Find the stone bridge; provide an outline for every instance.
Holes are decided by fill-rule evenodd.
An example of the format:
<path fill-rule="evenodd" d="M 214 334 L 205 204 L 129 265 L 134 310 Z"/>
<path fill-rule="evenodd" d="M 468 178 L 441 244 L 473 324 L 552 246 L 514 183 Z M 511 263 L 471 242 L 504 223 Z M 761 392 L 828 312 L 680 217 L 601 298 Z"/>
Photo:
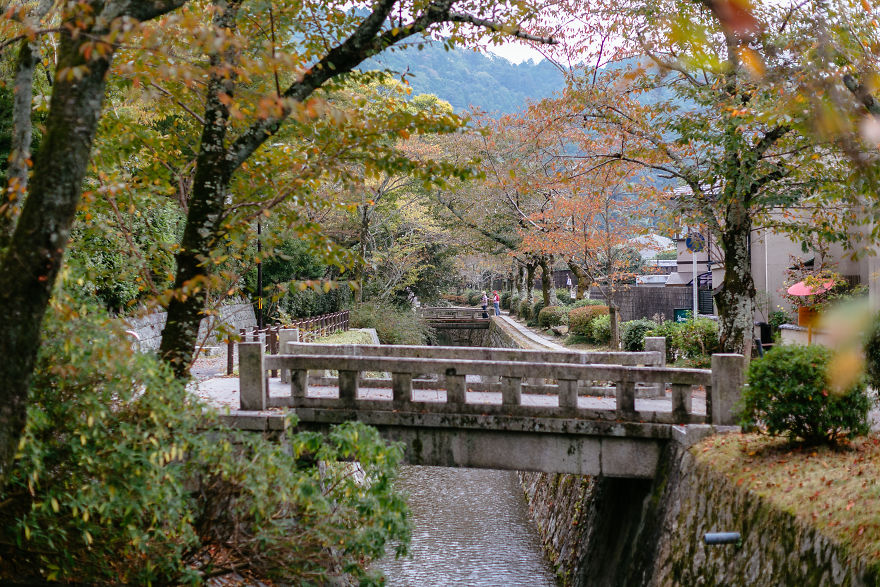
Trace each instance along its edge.
<path fill-rule="evenodd" d="M 664 445 L 671 441 L 688 442 L 734 424 L 733 408 L 742 387 L 742 355 L 714 354 L 711 370 L 667 368 L 661 351 L 640 353 L 600 352 L 583 353 L 490 348 L 305 344 L 289 341 L 282 345 L 283 354 L 267 356 L 261 343 L 239 343 L 241 410 L 226 417 L 236 427 L 255 430 L 281 429 L 284 415 L 271 409 L 285 407 L 296 413 L 300 429 L 321 430 L 352 419 L 377 427 L 386 438 L 406 443 L 406 460 L 412 464 L 524 470 L 638 478 L 652 478 Z M 276 383 L 270 394 L 269 373 L 279 370 L 286 387 Z M 597 397 L 599 392 L 614 394 L 609 397 Z"/>
<path fill-rule="evenodd" d="M 483 318 L 483 310 L 464 307 L 421 307 L 419 311 L 420 316 L 428 322 L 428 324 L 437 329 L 485 329 L 489 328 L 490 321 L 488 317 L 489 310 L 487 310 L 487 317 Z"/>

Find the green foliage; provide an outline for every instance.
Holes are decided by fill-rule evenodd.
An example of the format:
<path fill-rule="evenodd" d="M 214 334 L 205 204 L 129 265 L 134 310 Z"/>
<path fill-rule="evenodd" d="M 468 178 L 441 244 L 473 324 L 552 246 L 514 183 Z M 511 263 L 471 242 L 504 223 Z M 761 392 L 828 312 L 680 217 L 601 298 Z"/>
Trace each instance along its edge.
<path fill-rule="evenodd" d="M 645 336 L 666 337 L 666 346 L 667 362 L 671 363 L 685 359 L 691 360 L 689 366 L 704 364 L 705 360 L 693 362 L 702 357 L 709 357 L 720 349 L 718 323 L 709 319 L 702 318 L 679 323 L 671 321 L 662 322 L 645 334 Z"/>
<path fill-rule="evenodd" d="M 792 318 L 789 313 L 781 310 L 776 310 L 778 311 L 771 312 L 767 322 L 772 326 L 774 332 L 775 331 L 778 330 L 781 325 L 788 323 L 793 323 Z"/>
<path fill-rule="evenodd" d="M 563 88 L 564 80 L 557 70 L 545 60 L 538 63 L 527 61 L 515 65 L 505 59 L 461 48 L 447 50 L 440 42 L 426 43 L 420 51 L 413 47 L 393 52 L 384 52 L 381 57 L 366 62 L 363 69 L 387 69 L 410 72 L 408 79 L 416 93 L 434 94 L 447 101 L 459 112 L 468 111 L 473 106 L 490 113 L 512 113 L 520 111 L 528 99 L 537 99 L 548 96 Z"/>
<path fill-rule="evenodd" d="M 709 356 L 720 349 L 718 323 L 709 319 L 696 319 L 676 324 L 672 339 L 677 358 L 694 358 L 700 356 Z"/>
<path fill-rule="evenodd" d="M 569 325 L 570 333 L 588 338 L 592 338 L 592 328 L 591 324 L 594 318 L 603 314 L 608 314 L 609 310 L 608 306 L 591 305 L 577 306 L 569 311 Z"/>
<path fill-rule="evenodd" d="M 515 316 L 520 306 L 520 299 L 518 295 L 512 294 L 509 301 L 509 306 L 510 314 Z"/>
<path fill-rule="evenodd" d="M 556 295 L 560 303 L 566 305 L 571 305 L 574 301 L 571 296 L 571 291 L 567 288 L 560 288 L 556 290 Z"/>
<path fill-rule="evenodd" d="M 608 345 L 611 341 L 611 320 L 609 314 L 602 314 L 593 319 L 590 326 L 590 338 L 593 343 L 600 345 Z"/>
<path fill-rule="evenodd" d="M 657 328 L 658 324 L 652 320 L 646 319 L 640 319 L 626 322 L 622 324 L 621 342 L 624 351 L 635 352 L 644 351 L 644 340 L 647 333 Z"/>
<path fill-rule="evenodd" d="M 505 291 L 501 294 L 500 305 L 501 309 L 510 310 L 510 300 L 513 293 L 509 291 Z"/>
<path fill-rule="evenodd" d="M 315 316 L 337 312 L 350 307 L 353 299 L 352 291 L 347 283 L 343 282 L 325 291 L 319 290 L 310 287 L 303 290 L 297 290 L 289 292 L 271 307 L 277 310 L 277 316 L 283 321 L 289 319 Z M 275 316 L 276 311 L 269 314 Z"/>
<path fill-rule="evenodd" d="M 46 331 L 32 385 L 27 425 L 15 463 L 0 491 L 0 577 L 19 581 L 130 584 L 198 583 L 221 566 L 234 565 L 264 577 L 288 583 L 328 583 L 334 576 L 368 580 L 367 562 L 383 554 L 388 539 L 405 547 L 409 534 L 404 501 L 391 487 L 402 452 L 400 446 L 386 446 L 375 430 L 355 422 L 337 427 L 326 438 L 309 432 L 289 436 L 291 451 L 259 435 L 224 429 L 156 356 L 133 352 L 119 324 L 99 315 L 57 307 L 47 318 Z M 358 483 L 347 464 L 336 464 L 337 460 L 358 460 L 364 472 L 364 482 Z"/>
<path fill-rule="evenodd" d="M 673 343 L 674 336 L 677 331 L 677 325 L 674 321 L 668 320 L 660 323 L 653 329 L 645 334 L 645 336 L 658 337 L 664 337 L 666 340 L 666 361 L 668 365 L 674 362 L 676 357 L 675 352 L 675 347 Z"/>
<path fill-rule="evenodd" d="M 467 305 L 472 306 L 476 306 L 480 305 L 482 297 L 482 292 L 474 290 L 469 290 L 466 292 L 467 300 Z"/>
<path fill-rule="evenodd" d="M 847 389 L 835 390 L 828 380 L 828 368 L 833 355 L 831 350 L 817 345 L 804 346 L 782 345 L 773 348 L 763 358 L 752 361 L 748 373 L 748 385 L 742 395 L 742 418 L 748 423 L 757 423 L 771 435 L 788 435 L 792 440 L 801 439 L 808 444 L 829 443 L 867 433 L 869 429 L 868 414 L 871 404 L 863 377 L 859 378 Z"/>
<path fill-rule="evenodd" d="M 579 308 L 589 306 L 605 306 L 606 304 L 604 300 L 590 299 L 583 299 L 577 300 L 573 304 L 575 308 Z"/>
<path fill-rule="evenodd" d="M 546 306 L 542 300 L 535 303 L 531 309 L 528 321 L 530 325 L 537 325 L 537 321 L 541 310 Z"/>
<path fill-rule="evenodd" d="M 0 186 L 5 183 L 9 161 L 9 157 L 11 153 L 12 133 L 13 90 L 10 86 L 0 85 Z M 44 113 L 36 113 L 32 114 L 32 126 L 31 160 L 35 157 L 39 149 L 42 137 L 40 124 L 45 117 Z"/>
<path fill-rule="evenodd" d="M 865 335 L 864 347 L 864 351 L 866 363 L 866 373 L 870 384 L 876 389 L 880 389 L 880 314 L 874 316 L 873 320 Z"/>
<path fill-rule="evenodd" d="M 532 310 L 533 306 L 529 303 L 527 299 L 525 299 L 520 302 L 518 314 L 519 317 L 527 321 L 531 319 L 532 315 Z"/>
<path fill-rule="evenodd" d="M 467 298 L 462 295 L 450 294 L 446 294 L 441 297 L 454 306 L 463 306 L 467 305 Z"/>
<path fill-rule="evenodd" d="M 564 325 L 568 323 L 568 312 L 567 308 L 560 306 L 549 306 L 541 309 L 538 315 L 538 325 L 543 328 L 548 328 L 554 326 Z"/>
<path fill-rule="evenodd" d="M 433 329 L 413 311 L 374 303 L 365 303 L 357 306 L 351 311 L 350 320 L 350 328 L 375 328 L 381 344 L 404 345 L 416 345 L 429 344 L 434 338 Z"/>

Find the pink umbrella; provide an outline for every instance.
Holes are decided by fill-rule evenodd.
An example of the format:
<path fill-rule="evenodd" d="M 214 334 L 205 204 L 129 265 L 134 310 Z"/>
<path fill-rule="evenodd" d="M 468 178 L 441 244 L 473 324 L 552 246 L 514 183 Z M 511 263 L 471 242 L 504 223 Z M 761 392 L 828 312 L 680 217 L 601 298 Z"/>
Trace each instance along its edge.
<path fill-rule="evenodd" d="M 835 283 L 834 279 L 831 279 L 814 288 L 806 284 L 805 281 L 801 281 L 791 286 L 787 290 L 788 294 L 796 296 L 805 296 L 823 293 L 831 289 Z"/>

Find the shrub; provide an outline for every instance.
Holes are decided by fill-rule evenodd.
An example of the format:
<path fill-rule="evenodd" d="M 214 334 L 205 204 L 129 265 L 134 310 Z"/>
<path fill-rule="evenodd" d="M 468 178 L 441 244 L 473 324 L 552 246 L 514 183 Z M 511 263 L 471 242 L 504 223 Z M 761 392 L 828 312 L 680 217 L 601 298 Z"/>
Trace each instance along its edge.
<path fill-rule="evenodd" d="M 482 297 L 482 291 L 469 290 L 466 293 L 467 301 L 467 305 L 476 306 L 480 305 Z"/>
<path fill-rule="evenodd" d="M 518 314 L 519 317 L 527 321 L 531 319 L 532 315 L 532 306 L 526 298 L 520 302 Z"/>
<path fill-rule="evenodd" d="M 556 289 L 556 295 L 558 299 L 561 304 L 568 305 L 572 304 L 574 300 L 571 297 L 571 293 L 569 289 L 565 288 Z"/>
<path fill-rule="evenodd" d="M 611 326 L 610 315 L 606 313 L 593 319 L 590 326 L 590 338 L 595 344 L 602 345 L 606 345 L 610 343 L 611 339 Z"/>
<path fill-rule="evenodd" d="M 509 309 L 511 315 L 516 315 L 518 310 L 520 306 L 520 298 L 516 295 L 512 295 L 509 301 Z"/>
<path fill-rule="evenodd" d="M 777 310 L 778 311 L 771 312 L 767 322 L 772 326 L 774 333 L 783 324 L 789 323 L 793 323 L 793 319 L 788 312 Z"/>
<path fill-rule="evenodd" d="M 568 319 L 567 308 L 559 306 L 549 306 L 541 309 L 538 315 L 538 323 L 540 327 L 547 328 L 554 326 L 564 325 L 568 323 Z"/>
<path fill-rule="evenodd" d="M 594 318 L 603 314 L 607 314 L 609 310 L 607 306 L 587 305 L 589 306 L 575 307 L 569 311 L 569 328 L 571 334 L 582 336 L 589 338 L 592 336 L 591 327 L 591 323 Z"/>
<path fill-rule="evenodd" d="M 537 324 L 538 317 L 540 312 L 545 306 L 543 301 L 537 301 L 532 307 L 530 316 L 529 321 L 530 325 L 534 325 Z"/>
<path fill-rule="evenodd" d="M 866 362 L 866 370 L 869 382 L 876 389 L 880 389 L 880 314 L 875 316 L 871 325 L 867 330 L 864 346 L 864 350 Z"/>
<path fill-rule="evenodd" d="M 501 294 L 500 306 L 502 309 L 510 310 L 510 303 L 512 292 L 506 291 Z"/>
<path fill-rule="evenodd" d="M 307 432 L 289 436 L 289 447 L 254 434 L 236 432 L 222 426 L 155 355 L 132 352 L 122 329 L 103 315 L 70 310 L 57 303 L 45 321 L 43 341 L 31 386 L 27 422 L 19 453 L 0 490 L 0 579 L 32 583 L 197 584 L 222 567 L 231 567 L 286 583 L 326 583 L 345 573 L 366 580 L 368 561 L 382 555 L 387 540 L 408 540 L 405 503 L 392 489 L 395 470 L 403 455 L 399 446 L 386 447 L 375 430 L 358 423 L 336 427 L 329 437 Z M 359 460 L 368 481 L 360 484 L 340 465 L 325 467 L 309 455 L 321 455 L 321 461 Z"/>
<path fill-rule="evenodd" d="M 719 333 L 718 324 L 711 319 L 699 319 L 675 324 L 672 340 L 677 358 L 694 358 L 700 356 L 709 356 L 719 350 Z M 669 344 L 669 338 L 666 343 Z"/>
<path fill-rule="evenodd" d="M 466 296 L 460 295 L 450 294 L 446 294 L 441 297 L 455 306 L 467 306 L 467 300 Z"/>
<path fill-rule="evenodd" d="M 434 330 L 413 311 L 408 309 L 401 309 L 391 306 L 383 306 L 373 303 L 366 303 L 358 306 L 351 311 L 350 318 L 350 327 L 355 328 L 375 328 L 381 344 L 402 345 L 422 345 L 434 340 Z"/>
<path fill-rule="evenodd" d="M 829 383 L 827 377 L 829 364 L 833 357 L 832 350 L 816 345 L 804 346 L 782 345 L 773 348 L 763 358 L 752 361 L 748 371 L 748 386 L 742 394 L 742 416 L 745 423 L 756 422 L 772 435 L 788 435 L 792 440 L 800 438 L 808 444 L 833 443 L 840 439 L 867 433 L 869 429 L 868 414 L 871 404 L 864 381 L 861 377 L 847 389 L 835 390 Z"/>
<path fill-rule="evenodd" d="M 603 300 L 593 299 L 582 299 L 574 302 L 574 307 L 576 308 L 592 306 L 605 306 L 606 302 Z"/>
<path fill-rule="evenodd" d="M 622 328 L 621 340 L 624 351 L 635 352 L 644 351 L 644 340 L 647 333 L 657 328 L 658 324 L 652 320 L 644 319 L 640 319 L 623 323 Z"/>
<path fill-rule="evenodd" d="M 337 312 L 346 308 L 350 307 L 353 298 L 351 289 L 346 282 L 340 282 L 337 286 L 325 292 L 309 288 L 302 290 L 293 290 L 284 295 L 278 302 L 277 310 L 280 315 L 286 318 L 302 318 Z"/>
<path fill-rule="evenodd" d="M 679 326 L 673 321 L 669 320 L 667 321 L 661 322 L 653 329 L 645 334 L 645 336 L 658 337 L 664 337 L 666 340 L 666 361 L 668 365 L 675 361 L 676 355 L 675 353 L 676 349 L 674 345 L 673 340 Z"/>

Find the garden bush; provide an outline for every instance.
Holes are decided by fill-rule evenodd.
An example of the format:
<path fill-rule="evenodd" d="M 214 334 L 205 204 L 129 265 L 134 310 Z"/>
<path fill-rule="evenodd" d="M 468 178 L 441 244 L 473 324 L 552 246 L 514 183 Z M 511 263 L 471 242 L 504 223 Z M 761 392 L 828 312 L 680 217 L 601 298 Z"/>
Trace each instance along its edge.
<path fill-rule="evenodd" d="M 596 317 L 592 321 L 590 327 L 590 338 L 592 342 L 598 345 L 608 345 L 611 341 L 611 326 L 610 315 L 606 313 Z"/>
<path fill-rule="evenodd" d="M 375 328 L 381 344 L 400 345 L 420 345 L 427 344 L 433 341 L 435 337 L 434 331 L 426 322 L 410 309 L 402 309 L 392 306 L 385 306 L 372 303 L 365 303 L 354 308 L 350 315 L 350 328 Z"/>
<path fill-rule="evenodd" d="M 529 325 L 537 325 L 537 322 L 540 311 L 545 307 L 544 301 L 539 301 L 535 302 L 531 310 L 529 321 Z"/>
<path fill-rule="evenodd" d="M 676 358 L 675 352 L 676 350 L 673 341 L 677 329 L 677 325 L 674 321 L 668 320 L 659 323 L 655 328 L 645 334 L 645 336 L 658 337 L 664 337 L 666 340 L 666 361 L 668 365 L 674 362 Z"/>
<path fill-rule="evenodd" d="M 399 446 L 386 446 L 375 430 L 356 422 L 336 427 L 328 437 L 313 433 L 289 435 L 289 448 L 258 435 L 225 429 L 154 354 L 133 352 L 120 324 L 86 308 L 56 304 L 44 323 L 43 340 L 30 391 L 27 421 L 19 452 L 0 489 L 0 580 L 32 584 L 60 583 L 93 584 L 197 584 L 228 569 L 288 584 L 327 583 L 346 577 L 368 582 L 368 562 L 382 555 L 388 540 L 405 545 L 409 532 L 404 500 L 392 490 L 395 470 L 403 455 Z M 367 480 L 360 484 L 343 465 L 321 466 L 311 455 L 321 455 L 321 461 L 358 460 Z"/>
<path fill-rule="evenodd" d="M 512 295 L 509 301 L 509 308 L 510 314 L 515 316 L 520 306 L 520 298 L 516 295 Z"/>
<path fill-rule="evenodd" d="M 466 291 L 467 305 L 472 306 L 477 306 L 481 305 L 482 293 L 481 291 L 471 290 Z"/>
<path fill-rule="evenodd" d="M 522 319 L 527 321 L 531 319 L 532 315 L 532 306 L 527 299 L 521 301 L 519 307 L 518 316 Z"/>
<path fill-rule="evenodd" d="M 676 324 L 672 338 L 672 343 L 675 349 L 676 357 L 693 359 L 699 356 L 710 356 L 719 350 L 719 330 L 717 322 L 709 319 L 696 319 Z"/>
<path fill-rule="evenodd" d="M 621 341 L 624 351 L 635 352 L 644 351 L 644 340 L 647 333 L 652 331 L 657 328 L 658 324 L 652 320 L 643 319 L 626 322 L 622 324 L 622 328 Z"/>
<path fill-rule="evenodd" d="M 558 299 L 561 304 L 568 305 L 572 304 L 575 301 L 572 299 L 570 290 L 566 288 L 560 288 L 556 290 L 556 295 Z"/>
<path fill-rule="evenodd" d="M 606 306 L 606 302 L 604 300 L 592 299 L 582 299 L 574 302 L 574 307 L 576 308 L 592 306 Z"/>
<path fill-rule="evenodd" d="M 607 314 L 609 310 L 607 306 L 587 305 L 589 306 L 575 307 L 569 311 L 569 331 L 571 334 L 589 338 L 592 336 L 591 323 L 594 318 L 603 314 Z"/>
<path fill-rule="evenodd" d="M 828 382 L 828 366 L 834 355 L 830 349 L 816 345 L 803 346 L 781 345 L 773 348 L 762 358 L 751 362 L 748 372 L 748 386 L 743 391 L 741 413 L 744 423 L 757 425 L 771 435 L 786 435 L 793 440 L 800 439 L 809 444 L 835 443 L 842 438 L 848 438 L 867 433 L 869 429 L 868 414 L 871 404 L 863 377 L 846 389 L 838 390 Z"/>
<path fill-rule="evenodd" d="M 568 322 L 568 312 L 567 308 L 560 306 L 549 306 L 541 309 L 538 315 L 538 325 L 543 328 L 548 328 L 554 326 L 566 325 Z"/>
<path fill-rule="evenodd" d="M 446 294 L 441 297 L 445 300 L 449 302 L 454 306 L 467 306 L 467 297 L 462 295 Z"/>
<path fill-rule="evenodd" d="M 864 343 L 864 351 L 866 363 L 866 371 L 869 383 L 876 389 L 880 389 L 880 313 L 873 320 L 871 325 L 867 330 Z"/>
<path fill-rule="evenodd" d="M 501 294 L 500 305 L 501 309 L 510 310 L 510 301 L 512 296 L 512 292 L 506 291 Z"/>
<path fill-rule="evenodd" d="M 325 292 L 309 288 L 302 290 L 294 290 L 287 293 L 278 301 L 277 306 L 278 316 L 285 318 L 303 318 L 337 312 L 350 307 L 353 299 L 352 290 L 346 282 L 341 282 L 335 287 Z"/>

